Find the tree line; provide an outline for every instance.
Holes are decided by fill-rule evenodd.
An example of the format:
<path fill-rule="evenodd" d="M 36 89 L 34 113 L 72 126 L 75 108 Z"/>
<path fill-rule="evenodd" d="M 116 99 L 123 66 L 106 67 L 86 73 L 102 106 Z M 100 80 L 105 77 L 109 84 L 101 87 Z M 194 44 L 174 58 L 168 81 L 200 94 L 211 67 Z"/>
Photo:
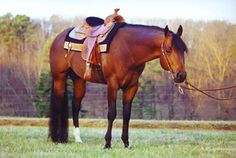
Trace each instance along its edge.
<path fill-rule="evenodd" d="M 9 13 L 0 17 L 0 69 L 1 77 L 0 86 L 1 92 L 0 115 L 29 116 L 38 116 L 47 117 L 50 95 L 50 87 L 51 81 L 48 60 L 48 54 L 51 43 L 57 34 L 68 27 L 81 24 L 83 18 L 79 17 L 72 19 L 64 19 L 54 14 L 49 20 L 33 19 L 24 15 L 18 15 L 14 16 Z M 208 89 L 236 85 L 236 73 L 236 25 L 222 21 L 212 21 L 208 22 L 200 21 L 193 21 L 152 19 L 131 19 L 128 23 L 139 23 L 164 27 L 167 23 L 172 30 L 176 30 L 180 23 L 184 29 L 183 38 L 189 50 L 186 56 L 186 67 L 188 75 L 188 81 L 202 89 Z M 236 119 L 236 100 L 222 101 L 213 100 L 199 93 L 191 91 L 185 91 L 184 95 L 180 95 L 170 78 L 170 75 L 161 68 L 158 60 L 154 60 L 146 65 L 145 70 L 140 79 L 140 85 L 138 93 L 134 99 L 132 117 L 136 118 L 157 119 Z M 82 103 L 83 105 L 81 117 L 106 117 L 107 104 L 106 99 L 107 92 L 105 86 L 88 83 L 85 100 Z M 225 91 L 211 92 L 211 95 L 222 98 L 236 95 L 235 89 L 231 89 Z M 122 111 L 121 101 L 118 99 L 118 117 L 121 117 Z M 96 102 L 91 101 L 91 97 L 96 98 Z M 69 80 L 69 92 L 72 92 Z M 69 93 L 69 98 L 73 96 Z M 122 99 L 119 94 L 118 98 Z"/>

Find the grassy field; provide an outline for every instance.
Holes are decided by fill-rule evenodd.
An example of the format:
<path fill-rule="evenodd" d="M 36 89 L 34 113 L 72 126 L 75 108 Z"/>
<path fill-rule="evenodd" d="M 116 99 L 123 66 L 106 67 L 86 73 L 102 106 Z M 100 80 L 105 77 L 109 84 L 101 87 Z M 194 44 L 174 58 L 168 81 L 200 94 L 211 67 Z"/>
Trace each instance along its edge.
<path fill-rule="evenodd" d="M 54 144 L 47 139 L 48 130 L 47 127 L 27 126 L 16 126 L 2 125 L 0 128 L 0 157 L 3 158 L 8 157 L 12 158 L 47 157 L 53 157 L 57 158 L 64 157 L 68 158 L 72 157 L 85 158 L 127 158 L 131 157 L 136 158 L 161 158 L 196 157 L 203 158 L 212 157 L 221 158 L 236 157 L 236 131 L 224 130 L 194 130 L 172 129 L 140 129 L 130 128 L 130 141 L 133 147 L 132 149 L 125 149 L 120 138 L 121 133 L 121 129 L 114 128 L 113 133 L 113 140 L 112 149 L 106 150 L 103 149 L 104 142 L 103 138 L 106 130 L 105 128 L 91 128 L 85 127 L 81 128 L 81 135 L 84 143 L 80 144 L 73 142 L 72 131 L 70 127 L 70 136 L 68 144 Z"/>
<path fill-rule="evenodd" d="M 236 131 L 236 121 L 196 121 L 170 120 L 172 121 L 166 120 L 143 120 L 131 119 L 130 126 L 131 128 L 160 129 L 180 129 L 201 130 L 225 130 Z M 0 126 L 4 125 L 23 126 L 48 126 L 48 119 L 46 118 L 35 118 L 13 117 L 1 117 L 0 115 Z M 82 118 L 84 119 L 80 119 L 80 126 L 83 127 L 106 128 L 107 126 L 107 119 L 86 119 Z M 122 126 L 122 120 L 117 118 L 114 122 L 113 127 L 117 128 L 121 128 Z M 70 118 L 69 121 L 70 126 L 72 126 L 72 121 Z"/>

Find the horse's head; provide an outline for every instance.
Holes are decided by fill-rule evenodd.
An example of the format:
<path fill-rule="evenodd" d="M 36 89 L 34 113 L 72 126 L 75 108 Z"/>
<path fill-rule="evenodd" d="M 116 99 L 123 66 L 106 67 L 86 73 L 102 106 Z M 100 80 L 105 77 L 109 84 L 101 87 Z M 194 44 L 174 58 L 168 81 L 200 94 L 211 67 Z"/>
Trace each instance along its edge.
<path fill-rule="evenodd" d="M 160 62 L 163 69 L 169 71 L 173 74 L 174 80 L 177 84 L 178 83 L 185 81 L 187 74 L 185 70 L 184 52 L 188 51 L 187 50 L 187 48 L 185 44 L 181 38 L 180 38 L 182 34 L 183 30 L 182 26 L 180 25 L 177 31 L 177 33 L 170 32 L 168 26 L 165 27 L 164 32 L 164 39 L 161 45 L 161 48 L 162 54 L 160 58 Z"/>

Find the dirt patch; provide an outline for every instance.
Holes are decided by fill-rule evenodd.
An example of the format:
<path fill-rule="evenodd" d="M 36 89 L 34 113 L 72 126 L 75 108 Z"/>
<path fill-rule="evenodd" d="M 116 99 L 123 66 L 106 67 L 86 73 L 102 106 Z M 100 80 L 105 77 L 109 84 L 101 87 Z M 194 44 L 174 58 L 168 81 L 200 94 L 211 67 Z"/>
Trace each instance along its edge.
<path fill-rule="evenodd" d="M 131 128 L 135 128 L 160 129 L 173 129 L 204 130 L 235 130 L 236 132 L 236 121 L 167 121 L 145 120 L 131 120 L 130 125 Z M 5 117 L 0 117 L 0 125 L 5 126 L 3 125 L 22 126 L 48 126 L 48 121 L 50 121 L 46 118 L 30 118 L 10 117 L 11 118 Z M 102 128 L 107 127 L 107 120 L 105 119 L 80 119 L 80 126 L 83 127 L 87 127 Z M 114 123 L 113 127 L 118 128 L 122 128 L 122 120 L 120 119 L 116 119 Z M 73 126 L 72 120 L 70 118 L 69 121 L 70 126 Z"/>

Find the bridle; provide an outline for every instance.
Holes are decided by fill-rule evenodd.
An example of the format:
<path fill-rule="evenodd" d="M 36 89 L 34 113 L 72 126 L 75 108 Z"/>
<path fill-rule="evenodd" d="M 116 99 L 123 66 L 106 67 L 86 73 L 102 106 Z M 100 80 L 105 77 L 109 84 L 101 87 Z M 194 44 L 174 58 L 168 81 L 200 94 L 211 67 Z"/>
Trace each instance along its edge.
<path fill-rule="evenodd" d="M 165 43 L 164 45 L 165 41 L 163 41 L 161 45 L 161 52 L 165 60 L 170 71 L 171 76 L 174 81 L 175 77 L 175 73 L 173 69 L 169 59 L 167 55 L 167 50 L 166 52 Z M 176 87 L 177 87 L 180 94 L 184 94 L 183 90 L 179 83 L 174 82 Z"/>
<path fill-rule="evenodd" d="M 197 91 L 213 99 L 218 100 L 229 100 L 236 99 L 236 96 L 227 98 L 219 98 L 211 95 L 205 92 L 208 91 L 221 91 L 223 90 L 236 88 L 236 84 L 235 86 L 223 87 L 224 88 L 211 89 L 206 89 L 204 90 L 200 89 L 187 81 L 187 79 L 185 79 L 183 83 L 186 85 L 180 85 L 180 83 L 178 83 L 174 82 L 176 87 L 177 87 L 180 94 L 184 94 L 184 93 L 183 89 L 195 91 Z M 175 73 L 173 69 L 169 59 L 167 55 L 167 52 L 165 46 L 165 41 L 163 41 L 161 45 L 161 52 L 166 62 L 171 74 L 173 81 L 175 78 Z"/>
<path fill-rule="evenodd" d="M 175 77 L 174 71 L 171 65 L 169 58 L 168 58 L 166 49 L 164 45 L 164 40 L 161 45 L 161 51 L 164 58 L 171 73 L 172 79 L 176 78 Z"/>

